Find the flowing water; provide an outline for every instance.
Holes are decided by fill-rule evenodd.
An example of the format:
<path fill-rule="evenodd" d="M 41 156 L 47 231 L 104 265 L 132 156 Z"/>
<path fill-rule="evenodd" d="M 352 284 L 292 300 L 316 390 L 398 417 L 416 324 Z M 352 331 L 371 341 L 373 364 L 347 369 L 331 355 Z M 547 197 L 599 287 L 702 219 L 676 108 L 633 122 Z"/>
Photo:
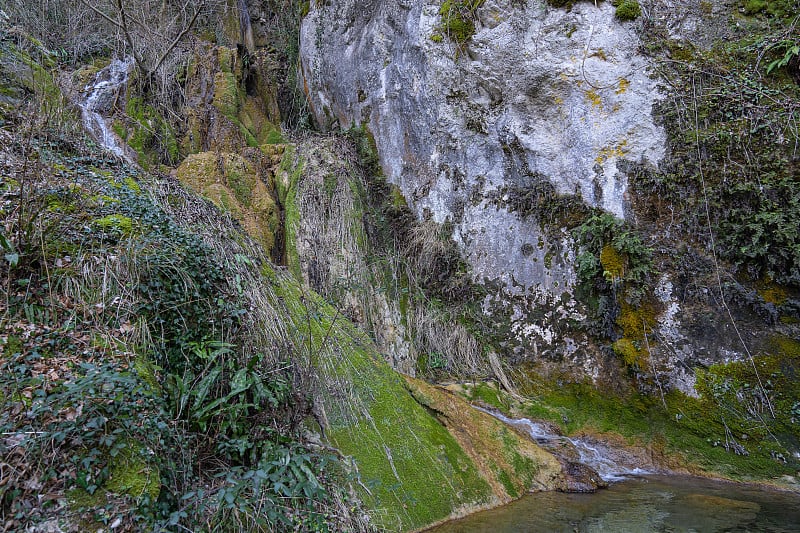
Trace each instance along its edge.
<path fill-rule="evenodd" d="M 545 424 L 525 419 L 513 419 L 496 412 L 480 409 L 526 432 L 536 442 L 555 453 L 581 462 L 592 468 L 606 481 L 610 483 L 609 487 L 592 494 L 545 492 L 528 495 L 508 505 L 444 524 L 429 531 L 436 533 L 461 533 L 616 532 L 636 533 L 659 532 L 735 533 L 752 531 L 777 533 L 800 532 L 800 494 L 774 491 L 751 486 L 683 476 L 648 475 L 617 450 L 607 445 L 558 435 Z"/>
<path fill-rule="evenodd" d="M 238 0 L 238 9 L 240 24 L 241 35 L 240 38 L 247 51 L 252 53 L 255 49 L 255 44 L 249 11 L 245 0 Z"/>
<path fill-rule="evenodd" d="M 79 103 L 82 113 L 82 120 L 86 128 L 102 147 L 120 157 L 128 159 L 125 147 L 107 123 L 106 116 L 111 113 L 115 102 L 126 84 L 134 63 L 132 57 L 124 60 L 115 59 L 106 67 L 98 72 L 93 79 L 84 89 L 84 99 Z"/>
<path fill-rule="evenodd" d="M 491 415 L 508 424 L 516 427 L 527 433 L 532 439 L 543 447 L 558 455 L 573 459 L 590 467 L 597 472 L 605 482 L 614 482 L 623 480 L 630 476 L 646 474 L 651 472 L 632 463 L 630 459 L 626 461 L 622 460 L 621 453 L 613 451 L 608 446 L 601 443 L 579 438 L 571 438 L 556 434 L 544 424 L 524 418 L 518 419 L 507 417 L 500 413 L 476 407 L 476 408 Z"/>
<path fill-rule="evenodd" d="M 718 533 L 758 532 L 781 533 L 800 532 L 800 494 L 786 493 L 699 478 L 671 476 L 644 476 L 613 484 L 608 488 L 593 494 L 573 494 L 546 492 L 528 495 L 506 506 L 472 515 L 432 529 L 430 533 L 468 533 L 489 532 L 493 533 L 578 532 L 679 532 Z"/>

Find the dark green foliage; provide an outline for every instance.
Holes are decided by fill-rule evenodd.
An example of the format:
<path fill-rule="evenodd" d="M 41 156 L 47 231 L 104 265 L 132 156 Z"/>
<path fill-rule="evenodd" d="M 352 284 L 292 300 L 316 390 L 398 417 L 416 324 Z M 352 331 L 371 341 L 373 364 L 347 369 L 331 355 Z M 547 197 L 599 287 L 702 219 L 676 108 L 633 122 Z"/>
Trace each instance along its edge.
<path fill-rule="evenodd" d="M 761 178 L 761 183 L 749 182 L 736 183 L 722 191 L 723 195 L 720 201 L 729 207 L 719 225 L 719 252 L 745 271 L 750 279 L 771 279 L 782 284 L 800 286 L 800 199 L 797 178 L 764 174 Z"/>
<path fill-rule="evenodd" d="M 639 236 L 622 220 L 606 212 L 599 212 L 592 216 L 572 232 L 585 251 L 579 255 L 577 268 L 579 278 L 582 283 L 593 283 L 601 273 L 601 261 L 604 247 L 610 245 L 625 263 L 615 270 L 622 271 L 621 280 L 632 286 L 640 287 L 648 280 L 652 264 L 652 250 L 644 244 Z M 603 265 L 607 271 L 611 270 L 607 265 Z"/>
<path fill-rule="evenodd" d="M 50 382 L 34 371 L 46 355 L 33 350 L 12 354 L 5 360 L 0 378 L 0 391 L 13 407 L 26 401 L 22 391 L 31 388 L 37 391 L 29 400 L 27 417 L 14 416 L 15 409 L 5 408 L 0 416 L 0 429 L 7 435 L 25 435 L 24 448 L 31 458 L 37 458 L 38 481 L 48 487 L 77 488 L 92 496 L 107 483 L 114 459 L 120 455 L 144 451 L 143 462 L 153 468 L 152 484 L 147 479 L 145 485 L 157 490 L 160 484 L 158 470 L 164 464 L 161 457 L 150 454 L 155 449 L 168 449 L 186 444 L 168 430 L 168 421 L 160 401 L 149 386 L 132 373 L 117 363 L 81 363 L 73 369 L 70 378 L 57 383 Z M 20 519 L 32 509 L 37 509 L 36 494 L 25 481 L 32 473 L 16 472 L 0 490 L 2 512 L 6 523 L 13 517 Z M 157 507 L 151 490 L 136 495 L 129 495 L 136 505 L 136 513 L 126 519 L 152 521 L 157 518 Z M 53 342 L 51 350 L 70 339 L 57 333 L 46 339 Z M 0 453 L 4 456 L 12 450 L 4 440 L 0 445 Z M 25 520 L 34 520 L 36 516 L 25 516 Z"/>
<path fill-rule="evenodd" d="M 349 483 L 336 458 L 309 449 L 300 442 L 299 429 L 310 410 L 305 372 L 289 361 L 275 369 L 277 354 L 263 352 L 244 358 L 244 350 L 221 341 L 240 338 L 242 306 L 240 281 L 219 265 L 217 253 L 153 202 L 140 181 L 150 178 L 116 162 L 84 156 L 63 156 L 32 138 L 25 170 L 0 188 L 0 216 L 11 233 L 2 235 L 4 285 L 9 286 L 7 319 L 0 324 L 0 431 L 15 439 L 0 439 L 0 453 L 15 473 L 0 489 L 0 514 L 3 522 L 22 529 L 66 512 L 48 500 L 37 500 L 40 493 L 68 494 L 71 514 L 85 530 L 120 519 L 128 530 L 216 529 L 289 530 L 327 531 L 330 518 L 325 513 L 332 495 L 327 488 Z M 31 199 L 19 225 L 18 210 L 4 210 L 24 189 Z M 94 275 L 91 265 L 108 279 L 100 296 Z M 148 333 L 135 338 L 129 333 L 133 327 Z M 247 257 L 238 260 L 257 268 Z"/>
<path fill-rule="evenodd" d="M 123 138 L 138 155 L 139 163 L 145 169 L 156 167 L 160 164 L 177 165 L 180 161 L 180 155 L 177 140 L 173 128 L 162 116 L 154 106 L 147 104 L 142 97 L 130 97 L 127 103 L 126 112 L 131 128 L 131 133 L 122 130 Z"/>
<path fill-rule="evenodd" d="M 657 171 L 643 170 L 633 172 L 631 183 L 637 195 L 647 199 L 636 207 L 643 218 L 659 224 L 671 223 L 685 235 L 688 241 L 702 242 L 707 249 L 711 249 L 711 236 L 715 237 L 715 251 L 741 275 L 744 282 L 768 278 L 793 287 L 800 287 L 798 249 L 800 238 L 796 222 L 800 203 L 800 168 L 797 163 L 796 144 L 798 140 L 797 120 L 800 115 L 800 87 L 780 69 L 764 76 L 765 62 L 783 54 L 775 50 L 775 43 L 783 41 L 787 30 L 775 21 L 775 30 L 765 26 L 764 33 L 754 33 L 744 41 L 734 41 L 711 51 L 693 54 L 689 62 L 671 61 L 667 70 L 673 90 L 668 100 L 657 109 L 665 122 L 672 154 L 668 164 Z"/>
<path fill-rule="evenodd" d="M 796 16 L 800 11 L 800 3 L 796 0 L 742 0 L 744 12 L 749 15 L 761 14 L 772 17 L 781 18 L 790 18 Z"/>

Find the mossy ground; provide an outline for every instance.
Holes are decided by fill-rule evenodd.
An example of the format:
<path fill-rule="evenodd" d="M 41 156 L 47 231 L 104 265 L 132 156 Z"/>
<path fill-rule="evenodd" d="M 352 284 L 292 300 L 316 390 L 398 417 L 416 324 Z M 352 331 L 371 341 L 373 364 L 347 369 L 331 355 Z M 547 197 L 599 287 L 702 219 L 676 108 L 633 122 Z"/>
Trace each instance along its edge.
<path fill-rule="evenodd" d="M 491 488 L 480 475 L 474 463 L 445 428 L 436 421 L 407 391 L 401 378 L 383 360 L 365 334 L 357 329 L 318 296 L 291 282 L 284 281 L 277 288 L 278 296 L 286 307 L 299 334 L 307 339 L 312 358 L 330 387 L 321 394 L 327 426 L 325 433 L 328 440 L 344 454 L 353 457 L 364 487 L 361 496 L 369 508 L 378 510 L 378 522 L 390 529 L 414 529 L 448 517 L 461 507 L 488 504 L 492 496 Z"/>
<path fill-rule="evenodd" d="M 797 373 L 800 354 L 796 341 L 779 338 L 772 352 L 755 358 L 764 380 L 770 379 L 769 391 L 777 414 L 773 419 L 765 405 L 756 405 L 754 398 L 759 397 L 757 382 L 749 361 L 711 367 L 700 379 L 701 398 L 693 398 L 676 391 L 668 392 L 663 399 L 632 392 L 623 395 L 597 391 L 592 385 L 576 383 L 553 383 L 525 373 L 518 374 L 520 390 L 530 401 L 525 403 L 522 412 L 525 416 L 547 420 L 556 424 L 568 435 L 585 433 L 621 435 L 631 445 L 645 447 L 663 466 L 716 475 L 743 481 L 776 482 L 782 475 L 795 475 L 800 464 L 790 451 L 798 449 L 798 430 L 791 420 L 799 404 L 796 379 L 783 377 Z"/>

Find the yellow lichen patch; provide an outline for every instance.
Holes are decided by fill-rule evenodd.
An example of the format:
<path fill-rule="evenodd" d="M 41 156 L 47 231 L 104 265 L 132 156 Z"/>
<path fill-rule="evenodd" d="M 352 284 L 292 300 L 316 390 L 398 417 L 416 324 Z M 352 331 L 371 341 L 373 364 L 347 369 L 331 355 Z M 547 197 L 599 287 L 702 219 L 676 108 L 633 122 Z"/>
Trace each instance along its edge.
<path fill-rule="evenodd" d="M 650 302 L 644 302 L 635 307 L 624 301 L 620 304 L 620 311 L 616 321 L 618 326 L 622 329 L 623 337 L 614 343 L 613 347 L 616 353 L 623 357 L 626 364 L 630 366 L 636 365 L 640 368 L 648 368 L 649 350 L 654 346 L 650 336 L 656 326 L 656 309 Z"/>
<path fill-rule="evenodd" d="M 423 381 L 404 376 L 406 387 L 411 393 L 414 399 L 435 415 L 476 465 L 480 474 L 489 484 L 499 503 L 518 497 L 531 490 L 542 490 L 556 488 L 560 482 L 560 465 L 554 456 L 537 445 L 525 435 L 485 413 L 472 408 L 465 400 L 450 391 L 430 385 Z"/>
<path fill-rule="evenodd" d="M 603 106 L 601 97 L 598 92 L 597 93 L 594 89 L 590 89 L 584 92 L 587 99 L 591 104 L 594 107 L 598 108 L 602 110 Z"/>
<path fill-rule="evenodd" d="M 601 165 L 613 157 L 623 157 L 628 152 L 627 145 L 627 140 L 623 139 L 613 146 L 608 146 L 601 148 L 595 160 L 599 164 Z"/>
<path fill-rule="evenodd" d="M 788 293 L 784 288 L 770 280 L 765 280 L 757 285 L 757 292 L 765 302 L 779 306 L 785 303 L 788 297 Z"/>
<path fill-rule="evenodd" d="M 600 255 L 600 261 L 603 268 L 603 274 L 607 281 L 620 281 L 624 277 L 626 262 L 626 258 L 621 254 L 610 244 L 606 244 L 602 249 Z"/>
<path fill-rule="evenodd" d="M 254 165 L 238 154 L 204 152 L 191 155 L 181 164 L 177 171 L 178 179 L 213 202 L 218 207 L 239 221 L 251 236 L 263 245 L 266 250 L 270 251 L 274 245 L 276 232 L 280 229 L 277 205 L 269 188 L 258 176 Z"/>
<path fill-rule="evenodd" d="M 591 57 L 596 57 L 604 61 L 607 61 L 607 56 L 604 50 L 605 49 L 600 48 L 595 51 L 588 56 Z"/>
<path fill-rule="evenodd" d="M 612 344 L 613 351 L 622 358 L 626 365 L 644 367 L 643 363 L 647 360 L 643 357 L 647 354 L 634 344 L 631 340 L 623 337 Z"/>
<path fill-rule="evenodd" d="M 621 94 L 625 93 L 628 89 L 630 85 L 631 82 L 626 78 L 620 78 L 618 83 L 618 87 L 615 91 L 616 94 Z"/>

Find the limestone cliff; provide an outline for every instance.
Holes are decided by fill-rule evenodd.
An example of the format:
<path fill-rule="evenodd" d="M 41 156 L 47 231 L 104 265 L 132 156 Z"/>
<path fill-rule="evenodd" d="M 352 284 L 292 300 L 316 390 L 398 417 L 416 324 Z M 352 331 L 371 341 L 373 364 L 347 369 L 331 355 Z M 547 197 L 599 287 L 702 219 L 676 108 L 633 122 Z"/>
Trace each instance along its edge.
<path fill-rule="evenodd" d="M 731 207 L 725 203 L 706 219 L 698 218 L 704 197 L 724 185 L 713 175 L 706 191 L 689 182 L 703 179 L 702 154 L 699 175 L 694 160 L 702 148 L 685 131 L 706 128 L 703 139 L 717 138 L 718 124 L 677 122 L 671 111 L 713 104 L 703 102 L 694 72 L 719 59 L 714 50 L 751 32 L 768 35 L 762 21 L 747 17 L 758 10 L 731 2 L 682 2 L 672 7 L 644 1 L 629 13 L 618 3 L 490 0 L 466 2 L 340 0 L 313 4 L 302 25 L 301 52 L 304 81 L 313 114 L 320 128 L 364 126 L 373 134 L 386 177 L 399 187 L 417 218 L 446 224 L 471 267 L 471 276 L 486 292 L 481 305 L 500 333 L 494 340 L 511 362 L 535 362 L 542 369 L 613 386 L 623 381 L 624 366 L 668 387 L 696 395 L 694 368 L 749 356 L 750 347 L 767 343 L 779 314 L 787 316 L 777 332 L 794 336 L 796 283 L 790 261 L 761 279 L 765 287 L 786 272 L 776 315 L 765 323 L 758 318 L 770 304 L 750 286 L 720 281 L 755 257 L 717 246 L 714 235 L 725 230 Z M 685 299 L 686 251 L 703 257 L 704 265 L 689 266 L 690 275 L 706 288 L 706 295 Z M 789 143 L 778 140 L 784 176 L 797 171 Z M 738 79 L 731 69 L 716 95 L 734 92 Z M 659 175 L 660 193 L 644 184 Z M 778 253 L 797 258 L 793 243 Z M 739 124 L 760 120 L 739 112 Z M 775 81 L 791 100 L 794 88 Z M 783 114 L 778 106 L 770 111 L 778 122 Z M 750 293 L 747 304 L 733 294 Z M 665 189 L 677 191 L 665 202 Z M 661 206 L 656 218 L 651 206 Z"/>

